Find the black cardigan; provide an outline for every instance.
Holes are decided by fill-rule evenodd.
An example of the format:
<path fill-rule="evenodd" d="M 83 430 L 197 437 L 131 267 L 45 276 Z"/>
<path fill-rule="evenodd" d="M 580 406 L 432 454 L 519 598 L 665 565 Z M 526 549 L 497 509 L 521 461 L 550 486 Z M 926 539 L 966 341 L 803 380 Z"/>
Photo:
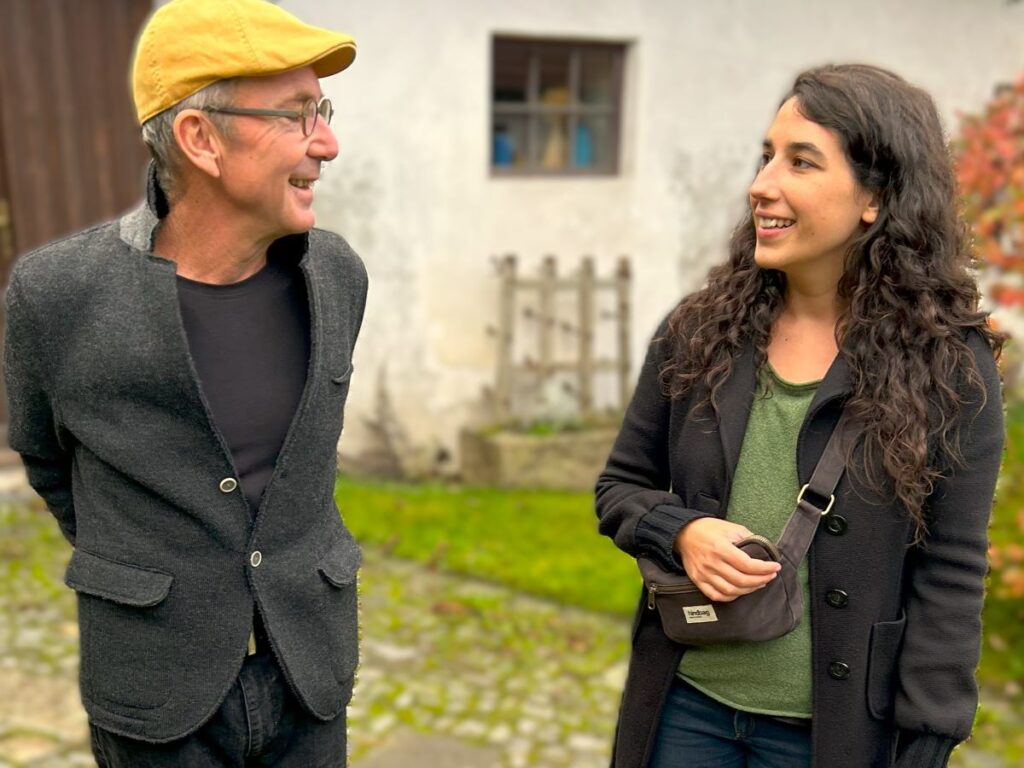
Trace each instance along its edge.
<path fill-rule="evenodd" d="M 66 537 L 75 545 L 64 581 L 77 591 L 81 644 L 81 693 L 91 721 L 106 730 L 150 742 L 166 742 L 192 733 L 220 706 L 241 668 L 257 602 L 276 657 L 294 694 L 309 713 L 323 720 L 338 716 L 351 696 L 358 653 L 356 575 L 361 553 L 333 503 L 337 446 L 352 369 L 351 357 L 362 319 L 368 280 L 362 262 L 339 236 L 320 230 L 289 238 L 308 289 L 312 343 L 305 389 L 258 510 L 252 514 L 240 487 L 230 451 L 208 412 L 181 321 L 174 264 L 150 251 L 163 197 L 151 173 L 149 203 L 124 217 L 50 244 L 18 260 L 7 295 L 6 372 L 10 411 L 9 445 L 23 456 L 30 483 L 44 498 Z"/>
<path fill-rule="evenodd" d="M 974 675 L 979 657 L 988 524 L 1003 442 L 1002 407 L 998 374 L 990 348 L 978 333 L 967 339 L 983 379 L 986 397 L 962 387 L 961 445 L 964 464 L 938 481 L 927 503 L 929 534 L 923 546 L 912 546 L 913 528 L 890 495 L 865 487 L 847 472 L 837 489 L 835 506 L 818 530 L 809 555 L 812 623 L 813 757 L 814 768 L 873 768 L 894 765 L 909 768 L 945 766 L 952 748 L 969 735 L 978 699 Z M 630 556 L 649 554 L 668 564 L 676 560 L 671 547 L 680 528 L 702 516 L 724 516 L 755 387 L 754 351 L 748 348 L 736 358 L 732 374 L 718 393 L 719 419 L 688 413 L 701 392 L 673 401 L 662 392 L 657 374 L 671 351 L 663 323 L 650 347 L 620 433 L 595 490 L 599 528 Z M 630 667 L 620 712 L 613 757 L 614 768 L 642 768 L 649 760 L 663 704 L 685 647 L 668 640 L 642 595 L 634 622 Z M 852 389 L 849 370 L 841 354 L 830 367 L 809 409 L 797 442 L 799 482 L 806 483 Z M 824 594 L 839 588 L 850 594 L 846 607 L 830 607 Z"/>

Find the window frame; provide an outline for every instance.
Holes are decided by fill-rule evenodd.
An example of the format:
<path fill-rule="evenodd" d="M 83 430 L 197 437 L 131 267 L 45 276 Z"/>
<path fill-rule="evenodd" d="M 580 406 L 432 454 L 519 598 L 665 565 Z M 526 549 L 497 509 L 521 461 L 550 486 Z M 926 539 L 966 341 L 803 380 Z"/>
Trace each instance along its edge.
<path fill-rule="evenodd" d="M 578 38 L 553 38 L 494 33 L 491 38 L 489 85 L 490 116 L 488 138 L 488 168 L 492 178 L 552 177 L 557 178 L 605 177 L 621 175 L 622 111 L 626 59 L 628 48 L 627 42 Z M 564 116 L 567 122 L 567 158 L 575 155 L 576 128 L 581 117 L 610 117 L 610 164 L 597 168 L 578 168 L 569 163 L 564 168 L 546 169 L 539 166 L 540 146 L 540 116 Z M 525 102 L 500 102 L 495 99 L 495 75 L 498 47 L 502 42 L 529 46 Z M 525 116 L 527 120 L 527 142 L 528 162 L 524 168 L 494 164 L 494 137 L 498 120 L 508 116 Z M 586 104 L 579 100 L 581 81 L 581 55 L 588 50 L 611 53 L 611 101 L 606 104 Z M 542 53 L 552 50 L 568 54 L 568 81 L 569 101 L 562 106 L 540 102 L 540 69 Z"/>

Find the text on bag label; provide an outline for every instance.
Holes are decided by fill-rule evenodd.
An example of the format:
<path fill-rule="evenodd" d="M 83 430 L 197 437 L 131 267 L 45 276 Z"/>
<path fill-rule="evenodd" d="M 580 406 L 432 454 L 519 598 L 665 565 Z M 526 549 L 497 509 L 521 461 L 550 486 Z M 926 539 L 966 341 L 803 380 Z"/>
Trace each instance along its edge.
<path fill-rule="evenodd" d="M 707 605 L 683 607 L 684 617 L 687 623 L 695 623 L 714 622 L 718 621 L 715 611 L 712 605 Z"/>

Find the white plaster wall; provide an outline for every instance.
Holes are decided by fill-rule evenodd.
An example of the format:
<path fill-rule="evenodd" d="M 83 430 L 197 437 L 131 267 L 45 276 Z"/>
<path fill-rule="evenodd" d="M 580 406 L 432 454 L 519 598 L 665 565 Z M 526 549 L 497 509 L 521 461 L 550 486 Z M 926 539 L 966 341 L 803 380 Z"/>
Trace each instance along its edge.
<path fill-rule="evenodd" d="M 484 328 L 495 320 L 496 281 L 490 260 L 494 256 L 513 251 L 530 270 L 545 252 L 559 254 L 565 270 L 583 254 L 592 254 L 605 274 L 620 254 L 630 255 L 635 273 L 634 356 L 638 364 L 652 328 L 683 293 L 697 286 L 710 264 L 721 259 L 729 227 L 740 214 L 762 137 L 780 98 L 800 70 L 827 61 L 865 61 L 889 67 L 932 92 L 951 129 L 958 110 L 977 110 L 990 96 L 995 83 L 1012 79 L 1024 65 L 1024 5 L 997 0 L 780 0 L 767 4 L 752 0 L 401 0 L 281 0 L 280 5 L 312 23 L 353 33 L 360 49 L 353 68 L 323 83 L 337 106 L 335 123 L 342 154 L 327 170 L 317 195 L 318 224 L 344 234 L 365 260 L 371 277 L 369 304 L 357 355 L 343 450 L 354 453 L 367 438 L 362 417 L 372 412 L 377 378 L 383 369 L 400 416 L 417 444 L 453 446 L 457 428 L 472 416 L 482 387 L 492 381 L 495 355 Z M 621 173 L 611 178 L 491 178 L 489 171 L 490 40 L 495 33 L 578 38 L 628 42 Z"/>

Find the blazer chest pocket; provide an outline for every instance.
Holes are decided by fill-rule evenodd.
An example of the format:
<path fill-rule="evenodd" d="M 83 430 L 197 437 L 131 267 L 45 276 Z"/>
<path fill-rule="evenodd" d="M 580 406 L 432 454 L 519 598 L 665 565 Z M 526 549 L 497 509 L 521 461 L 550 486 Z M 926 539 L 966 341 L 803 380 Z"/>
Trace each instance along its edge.
<path fill-rule="evenodd" d="M 77 548 L 74 552 L 65 573 L 65 583 L 78 593 L 81 654 L 81 680 L 83 697 L 109 711 L 130 717 L 132 711 L 158 708 L 167 702 L 177 685 L 180 673 L 173 642 L 174 635 L 167 601 L 174 579 L 171 573 L 118 561 Z"/>

